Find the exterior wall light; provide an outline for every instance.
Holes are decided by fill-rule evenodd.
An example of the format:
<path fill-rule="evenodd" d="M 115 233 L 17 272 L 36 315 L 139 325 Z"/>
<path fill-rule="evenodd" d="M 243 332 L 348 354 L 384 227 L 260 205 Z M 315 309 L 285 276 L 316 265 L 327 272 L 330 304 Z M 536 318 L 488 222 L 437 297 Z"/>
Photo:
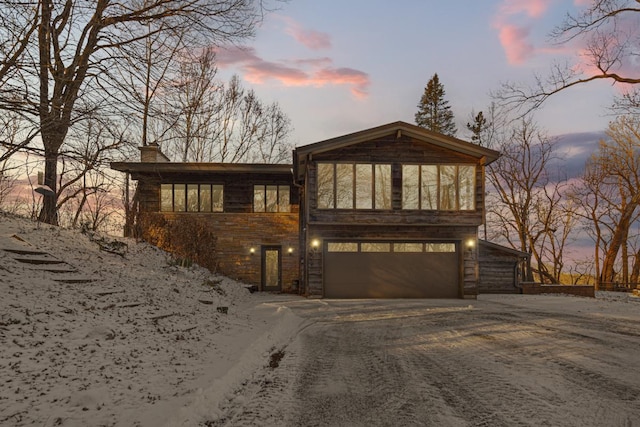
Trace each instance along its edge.
<path fill-rule="evenodd" d="M 475 245 L 475 240 L 473 239 L 468 239 L 466 242 L 466 248 L 468 251 L 472 251 L 474 249 Z"/>
<path fill-rule="evenodd" d="M 288 254 L 291 255 L 292 255 L 294 251 L 292 247 L 289 247 L 287 251 Z"/>
<path fill-rule="evenodd" d="M 249 249 L 250 255 L 254 255 L 256 251 L 257 250 L 253 247 L 252 247 Z"/>
<path fill-rule="evenodd" d="M 311 242 L 311 247 L 313 250 L 317 250 L 320 246 L 320 240 L 318 239 L 313 239 Z"/>

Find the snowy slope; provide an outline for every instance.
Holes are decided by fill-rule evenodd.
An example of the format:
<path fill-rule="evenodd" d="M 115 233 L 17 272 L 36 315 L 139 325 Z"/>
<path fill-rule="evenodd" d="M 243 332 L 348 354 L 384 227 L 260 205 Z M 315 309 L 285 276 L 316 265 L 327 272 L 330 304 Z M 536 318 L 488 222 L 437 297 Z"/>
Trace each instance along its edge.
<path fill-rule="evenodd" d="M 117 239 L 126 243 L 126 253 L 122 255 L 101 250 L 96 241 L 109 239 L 37 223 L 0 213 L 0 375 L 3 385 L 0 389 L 0 425 L 77 426 L 118 426 L 196 425 L 216 415 L 216 399 L 221 399 L 252 371 L 264 369 L 272 353 L 286 344 L 301 326 L 301 320 L 277 302 L 297 298 L 289 296 L 250 294 L 244 285 L 195 266 L 190 268 L 176 267 L 169 255 L 147 244 L 128 239 Z M 19 261 L 30 257 L 42 264 L 32 264 Z"/>

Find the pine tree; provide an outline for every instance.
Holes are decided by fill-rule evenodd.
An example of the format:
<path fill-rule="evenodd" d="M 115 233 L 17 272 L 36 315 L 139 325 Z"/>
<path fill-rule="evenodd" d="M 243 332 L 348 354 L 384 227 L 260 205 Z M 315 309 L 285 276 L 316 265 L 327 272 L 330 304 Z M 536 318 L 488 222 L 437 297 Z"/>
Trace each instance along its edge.
<path fill-rule="evenodd" d="M 480 111 L 477 115 L 473 116 L 473 123 L 467 123 L 467 129 L 472 133 L 471 140 L 474 143 L 481 146 L 484 145 L 483 136 L 484 131 L 486 130 L 488 126 L 487 121 L 482 111 Z"/>
<path fill-rule="evenodd" d="M 444 87 L 440 82 L 437 72 L 429 81 L 426 87 L 418 105 L 418 111 L 415 115 L 416 124 L 421 127 L 440 133 L 454 137 L 457 131 L 454 120 L 454 116 L 448 102 L 445 98 L 445 92 Z"/>

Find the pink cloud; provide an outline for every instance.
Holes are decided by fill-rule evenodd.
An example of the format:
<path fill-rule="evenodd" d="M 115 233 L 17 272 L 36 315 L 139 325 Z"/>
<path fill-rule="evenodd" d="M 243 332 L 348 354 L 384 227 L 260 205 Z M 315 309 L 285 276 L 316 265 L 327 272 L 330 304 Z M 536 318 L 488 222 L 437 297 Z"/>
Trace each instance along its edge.
<path fill-rule="evenodd" d="M 548 10 L 551 0 L 504 0 L 499 9 L 500 16 L 506 16 L 515 15 L 523 13 L 530 18 L 539 18 Z"/>
<path fill-rule="evenodd" d="M 330 84 L 344 84 L 352 86 L 351 90 L 352 94 L 358 98 L 365 98 L 368 94 L 368 90 L 370 83 L 369 75 L 361 71 L 349 68 L 325 68 L 320 70 L 314 75 L 314 79 L 321 84 L 327 83 Z"/>
<path fill-rule="evenodd" d="M 216 61 L 217 65 L 223 68 L 238 64 L 255 61 L 260 61 L 260 58 L 258 57 L 254 48 L 246 47 L 228 46 L 230 47 L 216 49 Z"/>
<path fill-rule="evenodd" d="M 246 80 L 254 84 L 263 84 L 269 80 L 275 80 L 286 86 L 316 87 L 345 85 L 350 87 L 351 94 L 359 99 L 367 96 L 370 83 L 369 75 L 362 71 L 344 67 L 334 68 L 332 59 L 327 57 L 295 60 L 284 62 L 267 61 L 258 56 L 253 48 L 228 47 L 230 48 L 217 50 L 216 59 L 219 67 L 223 68 L 231 66 L 240 68 Z"/>
<path fill-rule="evenodd" d="M 529 39 L 530 33 L 530 27 L 533 21 L 542 17 L 548 9 L 552 0 L 503 0 L 494 19 L 493 26 L 498 32 L 498 36 L 507 58 L 508 63 L 514 65 L 519 65 L 524 63 L 528 59 L 534 55 L 537 51 Z M 514 24 L 516 20 L 526 24 Z"/>
<path fill-rule="evenodd" d="M 286 27 L 285 32 L 293 37 L 299 43 L 312 50 L 331 49 L 331 40 L 330 35 L 326 33 L 304 28 L 296 21 L 288 17 L 281 17 L 286 23 Z"/>
<path fill-rule="evenodd" d="M 499 29 L 499 39 L 504 50 L 509 64 L 515 65 L 519 65 L 523 63 L 531 56 L 532 56 L 535 50 L 532 44 L 528 42 L 529 30 L 525 28 L 518 27 L 514 25 L 505 25 Z"/>

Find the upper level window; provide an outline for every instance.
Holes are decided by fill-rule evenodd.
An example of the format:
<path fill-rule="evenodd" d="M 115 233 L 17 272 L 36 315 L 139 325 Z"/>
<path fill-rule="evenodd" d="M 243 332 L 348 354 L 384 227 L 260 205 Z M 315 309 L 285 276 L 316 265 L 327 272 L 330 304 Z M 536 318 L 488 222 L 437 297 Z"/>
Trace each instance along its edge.
<path fill-rule="evenodd" d="M 213 184 L 161 184 L 161 193 L 160 210 L 164 212 L 223 212 L 223 185 Z"/>
<path fill-rule="evenodd" d="M 318 163 L 317 190 L 317 208 L 322 209 L 391 209 L 391 165 L 387 164 Z"/>
<path fill-rule="evenodd" d="M 253 212 L 291 212 L 290 201 L 290 187 L 285 185 L 254 185 L 254 195 Z"/>
<path fill-rule="evenodd" d="M 475 165 L 402 165 L 402 203 L 403 209 L 443 210 L 475 210 Z"/>

